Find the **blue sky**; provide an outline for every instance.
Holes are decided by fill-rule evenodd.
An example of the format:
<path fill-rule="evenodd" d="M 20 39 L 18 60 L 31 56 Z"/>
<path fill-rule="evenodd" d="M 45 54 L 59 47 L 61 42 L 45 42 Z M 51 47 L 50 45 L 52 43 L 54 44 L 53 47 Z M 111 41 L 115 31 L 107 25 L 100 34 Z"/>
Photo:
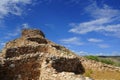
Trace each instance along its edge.
<path fill-rule="evenodd" d="M 17 38 L 20 37 L 20 33 L 21 29 L 26 28 L 34 28 L 42 30 L 45 34 L 48 39 L 52 41 L 62 45 L 77 53 L 79 55 L 120 55 L 120 4 L 120 0 L 1 0 L 0 3 L 0 48 L 2 49 L 6 42 Z"/>

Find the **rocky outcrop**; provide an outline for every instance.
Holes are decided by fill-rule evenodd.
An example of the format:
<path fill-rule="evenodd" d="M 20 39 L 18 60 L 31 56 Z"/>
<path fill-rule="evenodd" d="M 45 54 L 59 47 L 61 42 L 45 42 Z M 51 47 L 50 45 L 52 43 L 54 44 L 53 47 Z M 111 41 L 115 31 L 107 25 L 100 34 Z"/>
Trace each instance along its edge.
<path fill-rule="evenodd" d="M 85 71 L 78 57 L 76 57 L 76 55 L 64 47 L 56 44 L 46 39 L 44 34 L 43 32 L 39 30 L 26 29 L 22 31 L 22 36 L 19 38 L 14 40 L 7 43 L 5 47 L 2 51 L 2 54 L 0 58 L 0 80 L 86 80 L 86 78 L 81 75 L 85 72 Z M 90 78 L 89 80 L 91 80 Z"/>
<path fill-rule="evenodd" d="M 119 71 L 120 69 L 113 67 L 109 67 L 111 66 L 100 63 L 94 61 L 88 60 L 82 57 L 80 57 L 76 55 L 72 52 L 64 47 L 54 43 L 45 38 L 45 36 L 43 32 L 39 30 L 26 29 L 22 31 L 22 36 L 19 38 L 14 40 L 7 43 L 2 51 L 2 54 L 0 54 L 0 80 L 93 80 L 93 79 L 83 76 L 84 72 L 85 74 L 86 69 L 99 69 L 115 70 Z"/>

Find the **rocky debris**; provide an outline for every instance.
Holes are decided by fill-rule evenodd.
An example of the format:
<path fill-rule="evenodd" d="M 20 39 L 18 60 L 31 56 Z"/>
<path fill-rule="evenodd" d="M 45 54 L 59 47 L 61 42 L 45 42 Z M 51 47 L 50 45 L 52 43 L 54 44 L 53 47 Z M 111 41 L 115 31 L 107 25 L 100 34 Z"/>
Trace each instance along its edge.
<path fill-rule="evenodd" d="M 115 70 L 115 69 L 120 70 L 120 69 L 116 68 L 93 61 L 88 60 L 82 57 L 80 57 L 76 55 L 72 52 L 64 47 L 54 43 L 46 39 L 44 34 L 43 32 L 39 30 L 26 29 L 22 31 L 22 36 L 19 38 L 14 40 L 7 43 L 2 51 L 2 54 L 0 54 L 0 80 L 94 80 L 88 77 L 84 77 L 83 75 L 85 72 L 86 68 L 95 69 L 93 68 L 98 69 L 102 67 L 102 69 L 108 67 L 108 69 Z"/>

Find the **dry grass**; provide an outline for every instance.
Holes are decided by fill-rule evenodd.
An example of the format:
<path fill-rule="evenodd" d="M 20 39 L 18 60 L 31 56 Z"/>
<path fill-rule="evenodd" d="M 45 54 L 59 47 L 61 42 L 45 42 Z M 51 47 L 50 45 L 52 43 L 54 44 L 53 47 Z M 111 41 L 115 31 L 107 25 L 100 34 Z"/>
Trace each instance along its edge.
<path fill-rule="evenodd" d="M 94 71 L 89 69 L 87 70 L 86 71 L 84 75 L 90 77 L 91 77 L 96 80 L 120 80 L 120 72 L 115 71 L 117 72 L 114 71 L 95 71 L 97 70 Z"/>

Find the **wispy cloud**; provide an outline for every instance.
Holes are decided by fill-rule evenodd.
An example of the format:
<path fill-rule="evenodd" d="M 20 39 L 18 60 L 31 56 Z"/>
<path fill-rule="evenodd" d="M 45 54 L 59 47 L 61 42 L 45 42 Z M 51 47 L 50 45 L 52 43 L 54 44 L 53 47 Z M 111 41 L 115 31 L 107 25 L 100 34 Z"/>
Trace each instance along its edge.
<path fill-rule="evenodd" d="M 20 34 L 22 29 L 31 28 L 31 26 L 29 24 L 25 23 L 21 25 L 6 33 L 0 40 L 0 49 L 4 47 L 5 43 L 9 41 L 11 39 L 18 37 Z"/>
<path fill-rule="evenodd" d="M 3 42 L 1 43 L 0 44 L 1 46 L 5 46 L 5 43 Z"/>
<path fill-rule="evenodd" d="M 91 55 L 91 54 L 85 51 L 72 51 L 74 52 L 80 55 L 80 56 Z"/>
<path fill-rule="evenodd" d="M 120 39 L 120 24 L 117 22 L 120 22 L 120 17 L 119 13 L 120 15 L 120 10 L 115 9 L 109 6 L 104 4 L 102 7 L 100 7 L 95 3 L 97 2 L 92 2 L 94 3 L 85 8 L 86 13 L 90 16 L 91 16 L 91 20 L 89 21 L 84 22 L 80 23 L 72 23 L 73 28 L 68 31 L 71 32 L 79 34 L 86 34 L 90 32 L 98 32 L 107 36 L 112 36 L 119 37 Z"/>
<path fill-rule="evenodd" d="M 27 29 L 25 28 L 30 28 L 30 27 L 28 23 L 26 23 L 22 24 L 22 26 L 23 30 L 24 28 Z"/>
<path fill-rule="evenodd" d="M 120 12 L 120 10 L 115 9 L 105 4 L 101 5 L 103 6 L 101 7 L 98 6 L 96 1 L 93 1 L 91 5 L 90 5 L 85 8 L 86 12 L 88 12 L 88 14 L 90 14 L 93 18 L 97 19 L 95 18 L 106 18 L 104 17 L 111 18 L 118 17 Z"/>
<path fill-rule="evenodd" d="M 7 37 L 14 37 L 19 35 L 21 30 L 20 26 L 19 28 L 18 26 L 16 29 L 11 32 L 7 33 Z"/>
<path fill-rule="evenodd" d="M 72 51 L 80 55 L 81 56 L 92 55 L 96 56 L 94 55 L 99 56 L 120 56 L 119 52 L 120 54 L 120 52 L 115 51 L 110 53 L 101 52 L 99 53 L 94 54 L 96 53 L 92 53 L 85 51 L 74 51 L 74 50 Z"/>
<path fill-rule="evenodd" d="M 103 42 L 103 40 L 102 39 L 90 38 L 87 40 L 90 42 L 96 42 L 94 43 L 99 42 Z"/>
<path fill-rule="evenodd" d="M 5 41 L 1 41 L 0 39 L 0 51 L 3 46 L 4 48 L 5 44 Z M 1 46 L 2 46 L 2 47 L 1 47 Z"/>
<path fill-rule="evenodd" d="M 98 56 L 102 55 L 101 56 L 105 55 L 105 53 L 96 53 L 96 54 L 85 51 L 74 51 L 74 50 L 72 51 L 80 55 L 81 56 L 86 56 L 91 55 Z"/>
<path fill-rule="evenodd" d="M 22 25 L 17 27 L 12 31 L 7 33 L 5 37 L 6 38 L 8 39 L 12 37 L 16 37 L 16 36 L 20 35 L 22 29 L 29 28 L 30 28 L 30 25 L 26 23 L 22 24 Z"/>
<path fill-rule="evenodd" d="M 109 48 L 111 46 L 107 44 L 99 44 L 97 45 L 101 48 Z"/>
<path fill-rule="evenodd" d="M 20 16 L 23 12 L 23 8 L 22 10 L 23 6 L 24 6 L 28 4 L 31 4 L 32 2 L 32 0 L 1 0 L 0 3 L 0 19 L 5 18 L 3 17 L 7 16 L 11 14 Z"/>
<path fill-rule="evenodd" d="M 65 4 L 74 5 L 78 4 L 82 1 L 80 0 L 68 0 L 68 2 L 67 0 Z"/>
<path fill-rule="evenodd" d="M 111 46 L 102 42 L 105 40 L 94 38 L 88 38 L 90 39 L 86 39 L 90 42 L 95 43 L 95 47 L 96 46 L 100 48 L 109 48 Z"/>
<path fill-rule="evenodd" d="M 63 44 L 68 44 L 77 45 L 80 46 L 78 45 L 83 45 L 83 41 L 82 43 L 79 38 L 75 37 L 73 37 L 71 38 L 62 39 L 59 41 Z"/>

